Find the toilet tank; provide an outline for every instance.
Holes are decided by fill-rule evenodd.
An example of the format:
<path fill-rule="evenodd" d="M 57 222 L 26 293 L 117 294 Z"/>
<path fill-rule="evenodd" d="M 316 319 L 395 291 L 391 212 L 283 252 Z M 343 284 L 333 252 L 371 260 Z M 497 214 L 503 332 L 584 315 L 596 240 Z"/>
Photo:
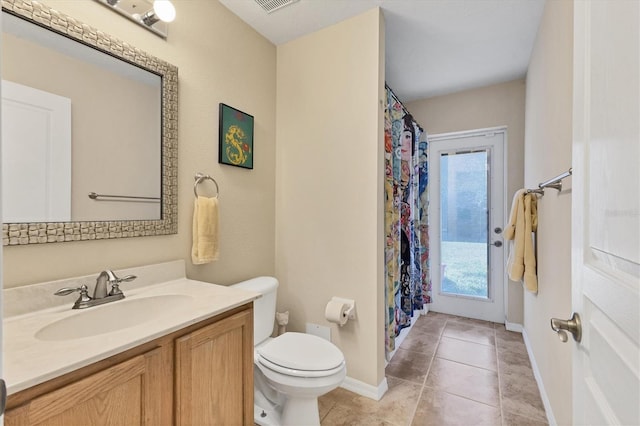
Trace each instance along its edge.
<path fill-rule="evenodd" d="M 230 286 L 232 287 L 262 294 L 262 296 L 254 301 L 254 346 L 271 336 L 274 326 L 276 307 L 276 301 L 278 282 L 275 277 L 256 277 Z"/>

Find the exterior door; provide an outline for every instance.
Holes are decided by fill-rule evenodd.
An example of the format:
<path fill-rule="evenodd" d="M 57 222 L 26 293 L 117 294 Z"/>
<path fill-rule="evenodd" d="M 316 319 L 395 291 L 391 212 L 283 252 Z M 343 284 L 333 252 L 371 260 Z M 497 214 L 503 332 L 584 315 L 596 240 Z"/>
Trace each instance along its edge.
<path fill-rule="evenodd" d="M 504 322 L 504 275 L 505 251 L 502 240 L 502 230 L 504 226 L 504 143 L 506 136 L 506 128 L 498 128 L 429 136 L 430 203 L 431 275 L 434 289 L 433 300 L 430 310 L 500 323 Z"/>
<path fill-rule="evenodd" d="M 640 158 L 639 103 L 640 1 L 587 1 L 574 3 L 574 113 L 572 203 L 572 309 L 582 317 L 582 339 L 579 343 L 570 339 L 573 349 L 573 418 L 575 424 L 613 424 L 640 425 L 640 313 Z"/>

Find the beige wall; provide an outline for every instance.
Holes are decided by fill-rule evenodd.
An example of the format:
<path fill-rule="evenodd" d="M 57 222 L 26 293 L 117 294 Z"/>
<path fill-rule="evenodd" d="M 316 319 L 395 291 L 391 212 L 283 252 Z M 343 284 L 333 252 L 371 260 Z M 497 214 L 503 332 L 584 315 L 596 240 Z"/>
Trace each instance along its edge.
<path fill-rule="evenodd" d="M 306 322 L 328 326 L 323 314 L 326 303 L 334 296 L 356 299 L 358 319 L 341 328 L 332 324 L 332 340 L 343 352 L 347 361 L 348 376 L 372 386 L 378 386 L 384 378 L 384 336 L 382 236 L 382 171 L 383 128 L 384 34 L 381 11 L 377 9 L 278 47 L 277 115 L 276 270 L 280 283 L 278 309 L 290 311 L 290 330 L 304 331 Z"/>
<path fill-rule="evenodd" d="M 187 260 L 189 278 L 227 284 L 254 276 L 275 273 L 275 110 L 276 48 L 215 0 L 176 1 L 177 18 L 170 26 L 168 39 L 164 40 L 93 1 L 47 0 L 46 4 L 179 67 L 179 183 L 178 235 L 111 240 L 5 247 L 3 253 L 3 272 L 5 288 L 49 280 L 94 273 L 107 267 L 116 269 L 183 258 Z M 209 265 L 195 266 L 190 264 L 191 220 L 193 209 L 193 176 L 197 170 L 215 176 L 220 186 L 220 260 Z M 218 128 L 218 105 L 221 101 L 255 116 L 255 145 L 256 155 L 253 170 L 217 164 Z"/>
<path fill-rule="evenodd" d="M 513 193 L 523 187 L 524 166 L 525 104 L 525 81 L 521 79 L 513 81 L 460 92 L 406 103 L 407 108 L 430 135 L 501 126 L 507 125 L 507 167 L 506 171 L 507 193 L 507 209 L 509 209 Z M 520 283 L 509 282 L 506 298 L 507 302 L 507 322 L 523 324 L 523 291 Z"/>
<path fill-rule="evenodd" d="M 548 189 L 538 203 L 538 294 L 525 293 L 524 302 L 525 306 L 524 328 L 556 422 L 563 425 L 572 423 L 571 350 L 573 344 L 560 342 L 555 333 L 550 330 L 549 321 L 551 317 L 570 318 L 571 311 L 571 180 L 564 180 L 565 190 L 559 194 L 554 189 Z M 525 185 L 532 187 L 565 171 L 571 166 L 572 117 L 573 5 L 572 1 L 563 0 L 547 2 L 528 70 L 527 83 L 525 147 Z"/>

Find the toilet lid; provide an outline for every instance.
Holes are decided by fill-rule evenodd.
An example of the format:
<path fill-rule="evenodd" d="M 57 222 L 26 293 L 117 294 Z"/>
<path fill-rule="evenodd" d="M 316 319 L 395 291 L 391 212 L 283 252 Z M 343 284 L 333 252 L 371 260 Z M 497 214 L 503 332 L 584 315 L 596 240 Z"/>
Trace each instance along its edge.
<path fill-rule="evenodd" d="M 263 358 L 274 364 L 287 368 L 296 370 L 315 371 L 331 370 L 341 366 L 344 361 L 344 357 L 341 351 L 332 343 L 317 336 L 303 333 L 287 332 L 275 338 L 265 345 L 257 349 L 258 354 Z"/>

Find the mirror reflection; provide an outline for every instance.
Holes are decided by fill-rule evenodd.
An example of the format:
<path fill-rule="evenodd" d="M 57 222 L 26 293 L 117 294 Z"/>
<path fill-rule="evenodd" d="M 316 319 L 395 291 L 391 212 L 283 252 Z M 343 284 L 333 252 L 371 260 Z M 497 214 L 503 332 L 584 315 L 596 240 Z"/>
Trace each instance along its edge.
<path fill-rule="evenodd" d="M 88 221 L 161 220 L 162 156 L 162 77 L 110 55 L 9 14 L 2 12 L 2 192 L 3 222 L 8 223 Z M 90 198 L 90 193 L 114 196 Z"/>

